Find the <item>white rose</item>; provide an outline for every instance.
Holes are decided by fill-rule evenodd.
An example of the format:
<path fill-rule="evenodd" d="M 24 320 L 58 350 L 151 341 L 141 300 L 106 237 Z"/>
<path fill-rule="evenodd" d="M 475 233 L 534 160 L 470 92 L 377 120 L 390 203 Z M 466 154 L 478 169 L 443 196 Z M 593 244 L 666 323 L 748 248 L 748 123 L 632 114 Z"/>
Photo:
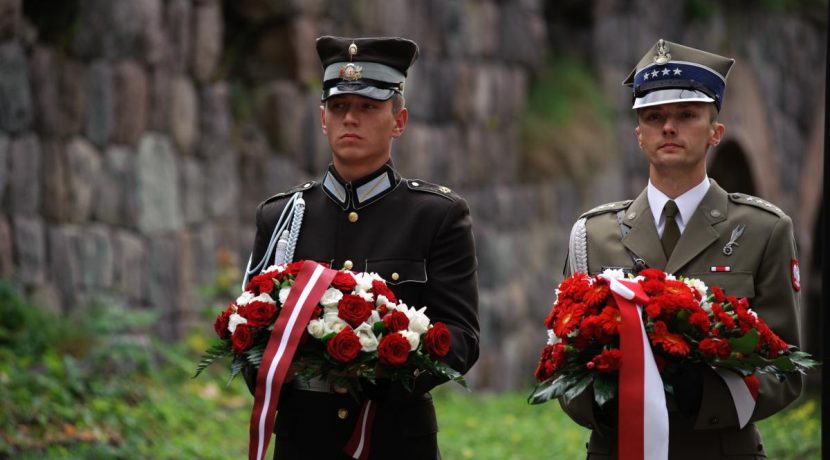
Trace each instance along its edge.
<path fill-rule="evenodd" d="M 339 333 L 341 330 L 347 326 L 347 324 L 345 321 L 338 317 L 336 312 L 329 312 L 324 314 L 323 319 L 327 328 L 329 328 L 331 332 Z"/>
<path fill-rule="evenodd" d="M 328 288 L 324 293 L 320 300 L 320 304 L 325 308 L 334 307 L 336 308 L 339 302 L 343 298 L 343 294 L 340 290 L 332 288 Z"/>
<path fill-rule="evenodd" d="M 409 319 L 409 330 L 410 330 L 418 334 L 426 333 L 430 325 L 430 320 L 425 314 L 426 307 L 422 307 L 421 309 L 417 310 L 410 308 L 406 313 Z"/>
<path fill-rule="evenodd" d="M 253 293 L 249 291 L 245 291 L 238 297 L 236 301 L 236 305 L 241 306 L 246 305 L 252 301 L 253 301 L 254 297 Z"/>
<path fill-rule="evenodd" d="M 331 332 L 327 327 L 325 321 L 319 319 L 315 319 L 310 321 L 307 327 L 308 333 L 313 337 L 317 339 L 321 339 Z"/>
<path fill-rule="evenodd" d="M 236 327 L 240 324 L 247 324 L 247 319 L 237 313 L 234 313 L 230 315 L 228 323 L 228 328 L 232 335 L 235 331 Z"/>
<path fill-rule="evenodd" d="M 276 302 L 270 295 L 266 293 L 263 293 L 253 298 L 252 301 L 256 301 L 263 302 L 271 304 L 276 304 Z"/>
<path fill-rule="evenodd" d="M 369 324 L 367 325 L 373 325 L 378 322 L 382 321 L 379 314 L 377 310 L 372 310 L 372 311 L 369 318 L 364 322 Z"/>
<path fill-rule="evenodd" d="M 372 293 L 365 291 L 360 290 L 355 293 L 362 298 L 367 302 L 371 302 L 370 303 L 374 301 L 374 297 Z"/>
<path fill-rule="evenodd" d="M 389 299 L 383 295 L 378 295 L 376 299 L 376 306 L 380 306 L 389 303 Z"/>
<path fill-rule="evenodd" d="M 420 343 L 420 334 L 410 330 L 401 330 L 403 331 L 398 331 L 401 335 L 405 337 L 409 343 L 411 351 L 415 351 L 418 347 Z"/>
<path fill-rule="evenodd" d="M 356 282 L 356 286 L 355 291 L 367 291 L 371 290 L 373 278 L 371 274 L 365 273 L 360 273 L 354 276 Z"/>
<path fill-rule="evenodd" d="M 288 296 L 290 290 L 289 286 L 284 288 L 280 289 L 278 297 L 279 297 L 279 301 L 281 305 L 284 305 Z"/>
<path fill-rule="evenodd" d="M 368 323 L 363 323 L 354 331 L 357 335 L 359 339 L 361 345 L 361 349 L 366 352 L 373 352 L 377 350 L 378 344 L 378 340 L 373 331 L 372 327 L 367 324 Z"/>

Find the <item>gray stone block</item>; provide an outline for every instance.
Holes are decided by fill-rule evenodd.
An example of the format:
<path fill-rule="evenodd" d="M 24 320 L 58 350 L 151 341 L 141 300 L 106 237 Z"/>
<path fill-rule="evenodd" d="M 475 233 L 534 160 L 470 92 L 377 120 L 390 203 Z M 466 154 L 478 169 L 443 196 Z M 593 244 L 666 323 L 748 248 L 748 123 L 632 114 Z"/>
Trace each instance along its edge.
<path fill-rule="evenodd" d="M 164 30 L 163 19 L 163 4 L 162 0 L 141 0 L 135 2 L 135 6 L 139 11 L 138 15 L 143 19 L 144 25 L 140 33 L 138 44 L 138 55 L 145 63 L 153 65 L 163 62 L 168 56 L 170 52 L 170 46 L 168 42 L 168 38 Z"/>
<path fill-rule="evenodd" d="M 5 207 L 4 202 L 4 197 L 9 181 L 10 143 L 9 137 L 0 132 L 0 207 Z"/>
<path fill-rule="evenodd" d="M 273 148 L 279 151 L 287 152 L 298 156 L 307 154 L 302 149 L 302 127 L 306 110 L 304 104 L 306 99 L 295 83 L 289 80 L 281 80 L 268 84 L 264 89 L 264 101 L 259 113 L 259 120 L 264 129 L 270 143 Z"/>
<path fill-rule="evenodd" d="M 121 227 L 134 228 L 136 224 L 137 204 L 135 194 L 135 183 L 136 177 L 134 173 L 136 161 L 135 153 L 127 147 L 112 145 L 105 150 L 104 155 L 102 171 L 96 185 L 96 197 L 94 209 L 94 216 L 97 221 Z"/>
<path fill-rule="evenodd" d="M 77 281 L 80 289 L 88 293 L 105 292 L 113 287 L 113 277 L 114 261 L 112 245 L 107 227 L 100 225 L 90 225 L 82 228 L 78 239 L 76 248 L 80 271 Z"/>
<path fill-rule="evenodd" d="M 205 174 L 203 170 L 201 162 L 193 158 L 184 158 L 181 162 L 181 178 L 182 206 L 184 223 L 188 225 L 196 224 L 202 222 L 205 218 L 206 214 L 205 191 L 207 184 L 205 184 Z"/>
<path fill-rule="evenodd" d="M 36 46 L 29 65 L 29 69 L 34 100 L 36 125 L 40 134 L 51 137 L 63 138 L 79 133 L 83 125 L 86 106 L 87 89 L 86 68 L 83 64 L 56 53 L 50 47 Z"/>
<path fill-rule="evenodd" d="M 161 315 L 158 322 L 159 334 L 166 339 L 176 338 L 176 331 L 175 324 L 179 317 L 176 307 L 179 286 L 177 275 L 179 260 L 177 243 L 175 234 L 157 234 L 148 241 L 147 250 L 144 262 L 145 283 L 144 290 L 149 305 Z"/>
<path fill-rule="evenodd" d="M 168 41 L 171 47 L 169 54 L 169 64 L 175 72 L 180 74 L 185 73 L 188 67 L 190 60 L 193 36 L 192 29 L 193 18 L 192 15 L 192 4 L 190 0 L 170 0 L 166 2 L 165 11 L 165 30 L 168 35 Z"/>
<path fill-rule="evenodd" d="M 145 244 L 143 239 L 137 235 L 126 231 L 115 231 L 112 236 L 113 254 L 113 276 L 114 290 L 126 296 L 129 301 L 138 302 L 145 300 L 144 284 L 145 270 Z"/>
<path fill-rule="evenodd" d="M 234 151 L 229 151 L 226 155 L 213 159 L 207 163 L 205 171 L 205 194 L 208 216 L 225 219 L 234 219 L 238 214 L 239 187 L 238 180 L 238 154 Z"/>
<path fill-rule="evenodd" d="M 142 133 L 146 130 L 147 120 L 148 85 L 146 71 L 136 61 L 126 60 L 118 63 L 114 70 L 114 120 L 112 136 L 112 141 L 121 144 L 135 144 Z"/>
<path fill-rule="evenodd" d="M 63 225 L 48 228 L 48 251 L 49 257 L 48 261 L 50 278 L 56 285 L 66 308 L 70 309 L 78 304 L 78 281 L 81 275 L 81 268 L 76 253 L 77 242 L 80 237 L 81 231 L 77 225 Z"/>
<path fill-rule="evenodd" d="M 0 43 L 0 102 L 0 129 L 12 134 L 22 132 L 30 126 L 34 117 L 32 96 L 29 82 L 27 58 L 20 44 L 16 42 Z"/>
<path fill-rule="evenodd" d="M 200 140 L 208 143 L 227 142 L 230 138 L 232 123 L 229 102 L 229 90 L 227 82 L 221 82 L 215 84 L 203 87 L 199 93 L 199 132 L 201 133 Z"/>
<path fill-rule="evenodd" d="M 41 152 L 40 142 L 36 136 L 30 134 L 13 140 L 10 145 L 9 152 L 8 175 L 9 179 L 8 202 L 8 209 L 14 214 L 34 215 L 38 213 L 41 201 L 40 192 Z"/>
<path fill-rule="evenodd" d="M 141 35 L 145 29 L 147 22 L 140 7 L 140 2 L 133 0 L 81 0 L 79 4 L 80 23 L 83 25 L 74 36 L 71 48 L 74 54 L 84 59 L 92 59 L 99 58 L 110 59 L 136 56 L 139 48 Z"/>
<path fill-rule="evenodd" d="M 170 132 L 176 147 L 180 153 L 186 155 L 191 153 L 199 135 L 198 116 L 198 102 L 195 90 L 193 84 L 189 79 L 182 77 L 177 77 L 173 80 L 170 107 Z"/>
<path fill-rule="evenodd" d="M 5 214 L 0 213 L 0 278 L 7 278 L 11 277 L 14 271 L 14 260 L 13 256 L 14 252 L 14 244 L 12 228 L 8 218 Z"/>
<path fill-rule="evenodd" d="M 171 102 L 173 91 L 173 72 L 165 67 L 155 67 L 150 71 L 149 84 L 148 129 L 159 133 L 165 134 L 170 132 L 171 118 L 172 111 L 171 106 Z"/>
<path fill-rule="evenodd" d="M 11 218 L 14 237 L 16 271 L 19 278 L 24 284 L 35 285 L 42 283 L 46 280 L 46 258 L 45 229 L 42 219 L 37 216 L 32 216 L 13 214 Z"/>
<path fill-rule="evenodd" d="M 114 114 L 115 98 L 113 84 L 113 72 L 109 63 L 105 61 L 96 61 L 91 65 L 88 75 L 88 85 L 87 89 L 88 101 L 86 116 L 86 124 L 85 133 L 87 138 L 96 145 L 103 146 L 110 140 L 114 126 Z"/>
<path fill-rule="evenodd" d="M 146 134 L 140 139 L 136 168 L 136 188 L 138 215 L 138 227 L 141 232 L 147 234 L 164 231 L 179 230 L 183 224 L 179 194 L 179 178 L 178 167 L 169 138 L 153 134 Z"/>
<path fill-rule="evenodd" d="M 190 249 L 192 264 L 194 268 L 192 275 L 192 286 L 198 290 L 209 287 L 215 280 L 217 269 L 217 261 L 219 249 L 219 243 L 216 238 L 215 230 L 213 224 L 206 224 L 199 227 L 192 232 L 190 236 Z"/>
<path fill-rule="evenodd" d="M 21 32 L 23 14 L 22 0 L 0 0 L 0 40 L 3 40 L 15 37 Z"/>
<path fill-rule="evenodd" d="M 223 35 L 224 30 L 221 5 L 218 1 L 212 0 L 196 4 L 193 13 L 193 37 L 192 72 L 198 82 L 207 82 L 212 78 L 222 53 Z"/>
<path fill-rule="evenodd" d="M 43 217 L 49 222 L 66 222 L 69 218 L 69 195 L 67 182 L 68 176 L 66 162 L 65 144 L 58 140 L 51 139 L 44 142 L 42 146 L 41 177 L 41 194 L 44 198 L 40 207 Z"/>
<path fill-rule="evenodd" d="M 520 64 L 533 69 L 538 68 L 542 63 L 546 46 L 546 30 L 544 18 L 531 12 L 523 10 L 520 5 L 512 3 L 504 3 L 501 8 L 499 31 L 500 38 L 499 56 L 510 63 Z"/>
<path fill-rule="evenodd" d="M 87 222 L 91 217 L 96 198 L 95 194 L 98 181 L 102 171 L 102 161 L 101 156 L 94 146 L 82 137 L 76 137 L 67 144 L 66 155 L 66 172 L 68 200 L 68 221 L 76 223 Z"/>

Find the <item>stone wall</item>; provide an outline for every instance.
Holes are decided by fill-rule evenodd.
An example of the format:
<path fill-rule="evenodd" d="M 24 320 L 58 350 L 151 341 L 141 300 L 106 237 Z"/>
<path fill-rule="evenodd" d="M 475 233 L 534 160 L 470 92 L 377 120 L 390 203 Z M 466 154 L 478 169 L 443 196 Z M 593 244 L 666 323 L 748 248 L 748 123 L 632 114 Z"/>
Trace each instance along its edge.
<path fill-rule="evenodd" d="M 321 174 L 330 154 L 318 123 L 320 72 L 313 41 L 319 35 L 402 35 L 418 41 L 422 53 L 406 83 L 410 120 L 406 133 L 393 147 L 393 158 L 403 174 L 445 184 L 466 196 L 472 208 L 480 267 L 482 358 L 469 377 L 474 387 L 498 389 L 528 386 L 545 335 L 542 324 L 561 276 L 569 227 L 583 209 L 636 192 L 644 182 L 644 166 L 632 138 L 628 96 L 618 85 L 642 53 L 659 36 L 742 56 L 756 68 L 762 95 L 784 91 L 759 102 L 777 147 L 770 166 L 785 165 L 781 198 L 784 204 L 805 163 L 810 113 L 822 83 L 808 75 L 799 76 L 802 92 L 779 86 L 786 66 L 813 62 L 823 70 L 822 23 L 805 29 L 797 13 L 782 21 L 758 11 L 767 33 L 789 32 L 787 42 L 773 47 L 731 29 L 735 14 L 723 10 L 701 22 L 691 22 L 681 14 L 658 14 L 644 1 L 567 2 L 567 10 L 540 0 L 371 0 L 350 2 L 339 0 L 75 0 L 63 2 L 0 0 L 0 276 L 16 278 L 43 307 L 67 313 L 101 296 L 161 314 L 155 335 L 172 340 L 195 327 L 209 335 L 211 328 L 200 313 L 206 306 L 200 289 L 213 282 L 222 266 L 243 267 L 252 241 L 254 208 L 263 198 Z M 546 59 L 569 47 L 591 55 L 584 60 L 600 77 L 601 89 L 613 110 L 617 152 L 584 183 L 562 174 L 527 182 L 521 170 L 521 122 L 530 89 Z M 556 14 L 580 12 L 581 21 L 574 25 Z M 807 44 L 796 58 L 786 53 L 796 44 Z"/>

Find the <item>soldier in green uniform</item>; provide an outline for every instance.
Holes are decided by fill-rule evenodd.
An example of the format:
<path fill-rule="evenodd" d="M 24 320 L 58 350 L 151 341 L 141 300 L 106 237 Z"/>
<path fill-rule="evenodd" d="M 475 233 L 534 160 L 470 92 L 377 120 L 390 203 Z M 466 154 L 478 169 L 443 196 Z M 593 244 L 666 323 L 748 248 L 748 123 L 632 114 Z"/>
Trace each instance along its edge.
<path fill-rule="evenodd" d="M 256 235 L 248 272 L 251 276 L 274 262 L 274 243 L 282 231 L 279 223 L 295 217 L 287 228 L 300 227 L 283 242 L 276 243 L 278 257 L 287 252 L 289 260 L 311 260 L 327 263 L 333 268 L 375 272 L 384 277 L 399 300 L 418 308 L 425 306 L 430 320 L 444 322 L 452 333 L 452 346 L 445 362 L 463 374 L 476 362 L 479 352 L 477 265 L 469 210 L 465 201 L 448 188 L 417 179 L 403 179 L 390 159 L 392 141 L 403 134 L 408 117 L 403 98 L 404 82 L 409 68 L 419 54 L 416 43 L 402 38 L 346 38 L 326 36 L 317 39 L 317 49 L 324 72 L 320 121 L 332 151 L 332 162 L 318 182 L 309 182 L 261 202 L 256 213 Z M 275 458 L 283 460 L 346 459 L 343 449 L 356 426 L 360 404 L 345 389 L 317 380 L 309 387 L 296 380 L 283 386 L 275 427 L 276 439 Z M 370 459 L 439 459 L 436 416 L 429 390 L 442 382 L 430 374 L 418 375 L 412 392 L 382 379 L 375 385 L 363 382 L 364 395 L 377 403 L 370 445 Z M 245 373 L 249 386 L 255 383 L 255 374 Z"/>
<path fill-rule="evenodd" d="M 649 184 L 636 199 L 606 204 L 588 211 L 579 218 L 571 232 L 567 271 L 597 274 L 607 268 L 621 268 L 635 272 L 649 266 L 672 274 L 702 279 L 708 286 L 721 286 L 727 294 L 748 298 L 752 307 L 784 341 L 799 345 L 799 271 L 791 220 L 779 208 L 757 197 L 727 192 L 706 176 L 706 152 L 722 140 L 726 127 L 717 121 L 732 59 L 661 40 L 648 51 L 623 84 L 633 87 L 634 108 L 637 112 L 636 138 L 649 163 Z M 711 369 L 699 366 L 686 366 L 677 376 L 665 377 L 676 393 L 669 399 L 669 459 L 766 459 L 762 442 L 753 421 L 771 416 L 795 400 L 802 390 L 802 377 L 796 373 L 781 382 L 771 375 L 758 375 L 759 391 L 749 424 L 740 429 L 735 407 L 725 382 Z M 617 458 L 616 414 L 597 408 L 590 388 L 562 408 L 577 422 L 593 430 L 587 447 L 589 459 Z"/>

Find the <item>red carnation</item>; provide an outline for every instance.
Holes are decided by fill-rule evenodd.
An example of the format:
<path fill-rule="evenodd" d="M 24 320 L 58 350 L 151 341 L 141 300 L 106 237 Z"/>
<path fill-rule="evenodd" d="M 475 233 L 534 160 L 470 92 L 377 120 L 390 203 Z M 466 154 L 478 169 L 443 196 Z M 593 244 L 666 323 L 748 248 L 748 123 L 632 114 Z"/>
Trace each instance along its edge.
<path fill-rule="evenodd" d="M 704 356 L 714 357 L 716 356 L 722 359 L 728 358 L 731 352 L 731 348 L 729 345 L 728 341 L 714 338 L 706 338 L 700 341 L 699 346 L 700 351 Z"/>
<path fill-rule="evenodd" d="M 544 349 L 540 358 L 535 374 L 536 379 L 541 382 L 549 378 L 564 365 L 566 357 L 566 346 L 562 343 L 558 343 L 554 345 L 547 345 Z"/>
<path fill-rule="evenodd" d="M 338 304 L 338 317 L 345 321 L 354 328 L 356 328 L 362 323 L 370 317 L 372 309 L 372 305 L 370 304 L 361 297 L 356 295 L 347 294 L 342 297 Z"/>
<path fill-rule="evenodd" d="M 664 352 L 672 355 L 686 357 L 691 350 L 690 346 L 686 340 L 681 336 L 677 334 L 670 333 L 665 323 L 661 321 L 655 321 L 653 330 L 649 337 L 653 346 L 660 346 Z"/>
<path fill-rule="evenodd" d="M 618 349 L 613 349 L 609 350 L 603 350 L 600 354 L 595 356 L 592 360 L 597 370 L 602 373 L 610 373 L 618 370 L 621 363 L 622 352 Z"/>
<path fill-rule="evenodd" d="M 711 289 L 715 302 L 722 303 L 726 300 L 726 297 L 723 291 L 720 287 L 714 286 Z"/>
<path fill-rule="evenodd" d="M 228 328 L 229 322 L 229 318 L 233 311 L 234 304 L 230 304 L 225 310 L 218 315 L 214 322 L 214 329 L 217 334 L 219 338 L 225 340 L 230 338 L 231 334 Z"/>
<path fill-rule="evenodd" d="M 452 337 L 450 332 L 443 322 L 436 322 L 427 332 L 424 337 L 424 347 L 433 359 L 440 359 L 447 355 L 450 349 Z"/>
<path fill-rule="evenodd" d="M 252 327 L 266 327 L 271 325 L 276 319 L 278 311 L 277 307 L 273 304 L 261 301 L 253 301 L 246 305 L 245 312 L 245 316 L 248 321 L 248 325 Z"/>
<path fill-rule="evenodd" d="M 568 298 L 577 301 L 581 301 L 587 291 L 590 287 L 590 279 L 588 275 L 582 272 L 577 272 L 568 277 L 560 284 L 558 289 L 560 298 Z"/>
<path fill-rule="evenodd" d="M 231 338 L 232 344 L 232 349 L 237 353 L 241 353 L 250 348 L 253 344 L 253 333 L 250 327 L 246 324 L 238 324 Z"/>
<path fill-rule="evenodd" d="M 756 326 L 760 334 L 759 347 L 766 346 L 767 350 L 766 356 L 770 359 L 774 359 L 778 357 L 780 353 L 785 351 L 789 348 L 788 344 L 773 332 L 764 321 L 758 319 Z"/>
<path fill-rule="evenodd" d="M 398 310 L 396 310 L 389 314 L 385 315 L 383 318 L 383 322 L 388 332 L 395 332 L 407 329 L 409 324 L 409 319 L 406 314 Z"/>
<path fill-rule="evenodd" d="M 378 356 L 381 363 L 392 366 L 400 366 L 407 362 L 410 349 L 410 344 L 408 340 L 399 333 L 392 333 L 384 336 L 380 341 L 378 347 Z"/>
<path fill-rule="evenodd" d="M 689 324 L 697 327 L 700 331 L 705 333 L 711 328 L 711 324 L 710 320 L 708 316 L 705 312 L 701 310 L 694 313 L 689 317 Z"/>
<path fill-rule="evenodd" d="M 397 299 L 395 295 L 385 282 L 378 280 L 372 280 L 372 290 L 376 297 L 382 295 L 386 297 L 389 301 L 393 303 L 397 303 Z"/>
<path fill-rule="evenodd" d="M 329 355 L 336 361 L 343 363 L 349 362 L 356 358 L 361 349 L 361 345 L 358 337 L 351 328 L 346 327 L 333 337 L 326 342 L 326 349 Z"/>
<path fill-rule="evenodd" d="M 300 260 L 295 262 L 289 263 L 285 268 L 283 272 L 283 276 L 296 276 L 300 271 L 302 267 L 305 262 L 304 260 Z"/>
<path fill-rule="evenodd" d="M 341 271 L 338 271 L 333 279 L 331 283 L 332 287 L 346 293 L 350 292 L 356 287 L 356 281 L 353 275 L 349 273 Z"/>

